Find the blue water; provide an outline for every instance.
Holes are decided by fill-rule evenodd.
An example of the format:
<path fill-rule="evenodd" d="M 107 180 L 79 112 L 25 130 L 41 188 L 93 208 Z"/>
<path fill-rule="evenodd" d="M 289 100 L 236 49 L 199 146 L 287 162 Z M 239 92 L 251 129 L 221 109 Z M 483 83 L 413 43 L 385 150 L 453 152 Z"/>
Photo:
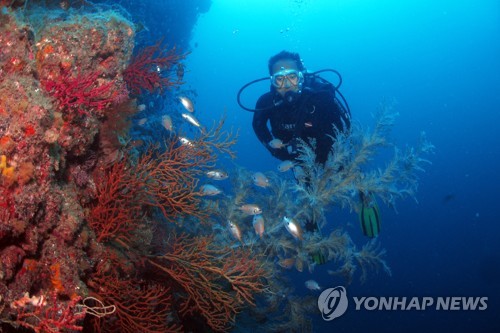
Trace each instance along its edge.
<path fill-rule="evenodd" d="M 296 0 L 214 0 L 208 12 L 200 16 L 189 44 L 192 51 L 187 60 L 186 87 L 197 91 L 196 105 L 201 122 L 210 122 L 226 111 L 228 124 L 240 129 L 237 164 L 253 171 L 275 170 L 278 163 L 257 140 L 251 128 L 252 114 L 241 109 L 236 102 L 237 89 L 249 81 L 266 76 L 269 57 L 284 49 L 299 52 L 309 70 L 333 68 L 341 72 L 344 80 L 341 90 L 348 100 L 354 119 L 367 127 L 373 124 L 372 115 L 382 101 L 396 99 L 399 115 L 393 134 L 394 141 L 400 146 L 415 144 L 420 131 L 424 130 L 436 148 L 431 164 L 421 176 L 417 202 L 410 199 L 398 203 L 398 213 L 387 207 L 382 207 L 383 229 L 379 239 L 388 252 L 387 259 L 393 273 L 391 278 L 385 274 L 373 275 L 364 285 L 355 280 L 346 290 L 352 296 L 488 296 L 488 308 L 483 311 L 355 311 L 350 307 L 345 315 L 330 322 L 324 322 L 319 314 L 314 318 L 314 331 L 359 332 L 421 332 L 500 332 L 500 255 L 498 201 L 500 158 L 498 127 L 500 119 L 500 6 L 497 0 L 467 1 L 440 1 Z M 302 282 L 314 277 L 324 288 L 343 284 L 320 270 L 293 276 L 299 293 L 307 293 Z M 329 222 L 334 226 L 354 225 L 348 231 L 359 246 L 364 241 L 357 229 L 356 215 L 332 214 Z M 253 108 L 256 99 L 269 88 L 266 83 L 245 91 L 242 102 Z"/>

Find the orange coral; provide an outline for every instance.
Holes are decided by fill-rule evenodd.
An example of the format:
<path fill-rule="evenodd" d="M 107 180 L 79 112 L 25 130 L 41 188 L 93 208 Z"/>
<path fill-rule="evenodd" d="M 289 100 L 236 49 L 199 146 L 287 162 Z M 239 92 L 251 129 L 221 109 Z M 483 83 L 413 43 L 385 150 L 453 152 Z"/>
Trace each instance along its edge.
<path fill-rule="evenodd" d="M 1 155 L 0 158 L 0 170 L 2 177 L 2 181 L 5 186 L 8 187 L 15 183 L 16 180 L 14 170 L 15 170 L 14 166 L 8 166 L 7 162 L 7 158 L 6 155 Z"/>
<path fill-rule="evenodd" d="M 122 236 L 128 237 L 129 233 L 135 229 L 141 218 L 142 206 L 137 199 L 138 192 L 142 186 L 141 181 L 127 164 L 126 159 L 123 159 L 105 171 L 97 170 L 94 174 L 94 180 L 96 185 L 97 197 L 96 203 L 91 207 L 88 219 L 90 225 L 96 234 L 98 242 L 102 242 Z"/>
<path fill-rule="evenodd" d="M 139 332 L 149 333 L 164 332 L 180 332 L 180 327 L 171 323 L 167 324 L 167 318 L 172 309 L 171 306 L 172 297 L 169 289 L 154 283 L 149 284 L 143 281 L 128 277 L 125 278 L 121 277 L 119 272 L 120 264 L 115 257 L 111 257 L 106 260 L 101 261 L 88 284 L 100 298 L 104 300 L 108 304 L 112 304 L 117 308 L 114 314 L 105 318 L 98 318 L 94 319 L 94 327 L 95 331 L 132 333 Z"/>
<path fill-rule="evenodd" d="M 173 240 L 172 250 L 160 256 L 151 258 L 148 262 L 155 267 L 168 278 L 173 279 L 182 289 L 185 294 L 185 300 L 181 303 L 180 311 L 181 315 L 191 315 L 195 313 L 204 317 L 207 323 L 214 331 L 227 331 L 234 322 L 236 314 L 245 303 L 254 305 L 254 295 L 264 290 L 265 286 L 263 279 L 267 274 L 260 262 L 258 257 L 250 258 L 245 250 L 240 249 L 233 251 L 226 249 L 217 249 L 211 246 L 213 242 L 213 237 L 199 237 L 189 238 L 181 235 Z M 228 284 L 232 288 L 226 288 Z"/>
<path fill-rule="evenodd" d="M 152 148 L 142 157 L 138 163 L 138 167 L 136 171 L 141 178 L 146 179 L 144 190 L 145 192 L 141 198 L 146 205 L 158 208 L 166 219 L 173 221 L 180 215 L 188 215 L 202 218 L 206 216 L 207 212 L 200 208 L 200 204 L 202 193 L 196 189 L 198 182 L 198 177 L 204 169 L 213 163 L 215 157 L 208 150 L 201 147 L 194 147 L 187 145 L 178 145 L 176 141 L 172 140 L 167 146 L 164 152 L 159 154 Z"/>
<path fill-rule="evenodd" d="M 58 292 L 64 292 L 65 289 L 62 283 L 61 277 L 60 264 L 56 263 L 52 265 L 51 264 L 50 269 L 52 273 L 51 282 L 54 289 Z"/>

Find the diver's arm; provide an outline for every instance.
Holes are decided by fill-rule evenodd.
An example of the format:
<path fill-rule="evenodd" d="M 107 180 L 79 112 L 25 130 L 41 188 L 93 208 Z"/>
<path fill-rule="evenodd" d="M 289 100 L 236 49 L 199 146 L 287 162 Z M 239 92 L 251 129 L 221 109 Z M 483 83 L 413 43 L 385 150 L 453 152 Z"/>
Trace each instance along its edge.
<path fill-rule="evenodd" d="M 258 139 L 266 146 L 273 138 L 269 130 L 267 123 L 269 119 L 269 111 L 264 110 L 260 111 L 255 111 L 254 114 L 252 124 L 253 129 Z"/>
<path fill-rule="evenodd" d="M 281 160 L 287 160 L 293 157 L 287 152 L 286 148 L 277 149 L 270 147 L 269 142 L 274 139 L 268 127 L 268 122 L 270 117 L 270 113 L 275 109 L 270 107 L 272 101 L 272 97 L 270 94 L 266 94 L 261 96 L 257 102 L 256 107 L 257 111 L 255 111 L 253 118 L 252 125 L 255 133 L 257 137 L 270 153 L 275 157 Z"/>
<path fill-rule="evenodd" d="M 286 148 L 277 149 L 270 147 L 269 143 L 273 138 L 273 137 L 269 130 L 267 126 L 267 122 L 269 118 L 268 111 L 256 111 L 254 114 L 252 125 L 255 133 L 258 138 L 261 142 L 272 155 L 277 158 L 281 160 L 287 160 L 291 157 L 286 150 Z"/>

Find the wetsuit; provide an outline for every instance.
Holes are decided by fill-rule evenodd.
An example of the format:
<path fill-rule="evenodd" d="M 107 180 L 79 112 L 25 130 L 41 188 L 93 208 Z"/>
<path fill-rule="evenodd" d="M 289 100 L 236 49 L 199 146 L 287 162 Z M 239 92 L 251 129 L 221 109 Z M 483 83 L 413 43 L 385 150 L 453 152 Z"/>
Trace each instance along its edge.
<path fill-rule="evenodd" d="M 350 126 L 350 120 L 341 104 L 336 100 L 334 90 L 331 84 L 326 84 L 306 81 L 300 97 L 292 103 L 286 103 L 278 93 L 274 91 L 269 92 L 261 96 L 257 102 L 252 124 L 254 131 L 259 139 L 272 155 L 281 160 L 293 160 L 298 156 L 294 148 L 296 142 L 295 138 L 300 138 L 307 142 L 313 137 L 316 141 L 316 162 L 324 164 L 327 159 L 333 143 L 332 139 L 335 135 L 333 124 L 339 129 Z M 278 149 L 271 148 L 267 143 L 276 138 L 289 146 Z M 269 121 L 271 130 L 267 127 Z"/>

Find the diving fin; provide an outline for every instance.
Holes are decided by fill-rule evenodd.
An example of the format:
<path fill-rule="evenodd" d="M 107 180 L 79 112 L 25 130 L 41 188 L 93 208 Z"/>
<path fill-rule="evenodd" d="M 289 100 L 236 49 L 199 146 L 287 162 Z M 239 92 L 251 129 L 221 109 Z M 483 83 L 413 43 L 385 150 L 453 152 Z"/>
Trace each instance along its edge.
<path fill-rule="evenodd" d="M 362 230 L 364 235 L 370 238 L 377 237 L 380 231 L 381 218 L 379 208 L 375 198 L 373 194 L 366 196 L 360 191 L 361 203 L 362 203 L 359 215 Z"/>

